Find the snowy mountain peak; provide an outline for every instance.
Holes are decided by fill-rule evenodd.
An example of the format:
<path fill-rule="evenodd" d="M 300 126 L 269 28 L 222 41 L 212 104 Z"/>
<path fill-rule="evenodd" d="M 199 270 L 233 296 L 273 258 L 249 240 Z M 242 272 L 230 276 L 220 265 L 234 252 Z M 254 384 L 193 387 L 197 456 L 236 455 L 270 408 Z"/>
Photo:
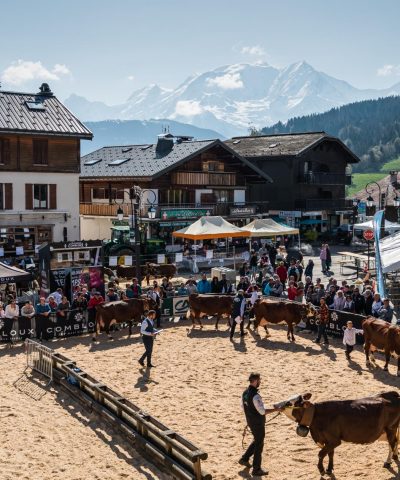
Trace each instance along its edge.
<path fill-rule="evenodd" d="M 136 119 L 142 120 L 168 118 L 218 131 L 227 136 L 246 133 L 249 126 L 264 127 L 279 121 L 285 121 L 291 117 L 321 112 L 350 102 L 386 96 L 400 93 L 400 83 L 386 90 L 360 90 L 343 81 L 316 70 L 303 60 L 280 69 L 265 62 L 243 63 L 222 66 L 209 71 L 193 75 L 184 80 L 177 88 L 170 90 L 163 88 L 156 84 L 151 84 L 133 92 L 124 104 L 110 107 L 101 102 L 91 102 L 74 94 L 65 102 L 82 120 L 119 119 L 123 120 Z"/>

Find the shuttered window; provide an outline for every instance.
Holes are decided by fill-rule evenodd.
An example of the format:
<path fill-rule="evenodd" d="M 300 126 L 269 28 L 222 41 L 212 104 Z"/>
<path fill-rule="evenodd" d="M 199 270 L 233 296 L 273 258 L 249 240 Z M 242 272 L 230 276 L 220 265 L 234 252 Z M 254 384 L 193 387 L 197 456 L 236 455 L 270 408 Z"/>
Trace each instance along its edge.
<path fill-rule="evenodd" d="M 38 165 L 48 165 L 48 140 L 44 139 L 33 139 L 33 164 Z"/>
<path fill-rule="evenodd" d="M 5 183 L 7 184 L 4 184 L 4 209 L 7 210 L 12 210 L 13 208 L 13 184 L 9 183 Z"/>
<path fill-rule="evenodd" d="M 33 209 L 48 209 L 48 185 L 46 184 L 34 184 L 33 187 Z"/>
<path fill-rule="evenodd" d="M 10 140 L 8 139 L 0 139 L 0 164 L 8 164 L 10 159 Z"/>

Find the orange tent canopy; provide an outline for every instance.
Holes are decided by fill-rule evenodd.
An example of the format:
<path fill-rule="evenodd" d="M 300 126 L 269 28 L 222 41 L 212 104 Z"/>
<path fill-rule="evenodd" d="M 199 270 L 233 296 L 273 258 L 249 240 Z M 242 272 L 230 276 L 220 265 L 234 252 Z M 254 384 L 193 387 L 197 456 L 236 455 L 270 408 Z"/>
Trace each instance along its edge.
<path fill-rule="evenodd" d="M 250 232 L 242 229 L 228 222 L 222 216 L 203 216 L 191 225 L 172 233 L 173 237 L 195 240 L 201 240 L 218 238 L 239 237 L 250 237 Z"/>

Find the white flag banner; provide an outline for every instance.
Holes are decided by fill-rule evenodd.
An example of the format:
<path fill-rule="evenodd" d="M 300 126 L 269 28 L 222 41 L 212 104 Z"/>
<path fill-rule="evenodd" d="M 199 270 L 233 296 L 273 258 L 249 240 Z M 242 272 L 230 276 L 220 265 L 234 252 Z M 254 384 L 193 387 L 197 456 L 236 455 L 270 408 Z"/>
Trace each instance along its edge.
<path fill-rule="evenodd" d="M 158 264 L 162 264 L 165 263 L 165 254 L 157 254 L 157 262 Z"/>
<path fill-rule="evenodd" d="M 183 254 L 181 253 L 176 253 L 175 256 L 175 261 L 176 263 L 184 261 L 183 260 Z"/>
<path fill-rule="evenodd" d="M 125 256 L 124 263 L 125 266 L 132 266 L 133 262 L 132 264 L 132 256 Z"/>
<path fill-rule="evenodd" d="M 0 257 L 3 257 L 4 255 L 4 248 L 2 247 L 0 247 Z"/>
<path fill-rule="evenodd" d="M 20 246 L 17 246 L 16 249 L 16 253 L 17 257 L 19 255 L 24 255 L 24 247 Z"/>
<path fill-rule="evenodd" d="M 213 250 L 207 250 L 206 253 L 206 258 L 208 259 L 212 259 L 213 257 Z"/>
<path fill-rule="evenodd" d="M 109 266 L 117 266 L 118 264 L 118 257 L 116 256 L 110 256 L 109 259 Z"/>

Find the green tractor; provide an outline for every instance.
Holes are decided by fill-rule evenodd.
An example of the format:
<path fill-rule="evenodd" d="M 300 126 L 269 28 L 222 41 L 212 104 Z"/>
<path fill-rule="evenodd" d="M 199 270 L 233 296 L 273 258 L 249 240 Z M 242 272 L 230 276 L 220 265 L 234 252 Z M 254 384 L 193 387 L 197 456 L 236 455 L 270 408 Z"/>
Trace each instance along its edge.
<path fill-rule="evenodd" d="M 129 225 L 114 225 L 111 229 L 111 240 L 105 242 L 103 246 L 104 258 L 104 262 L 107 267 L 109 264 L 109 257 L 114 255 L 118 257 L 128 255 L 133 256 L 133 261 L 135 261 L 135 247 L 131 242 L 130 229 Z M 164 240 L 156 239 L 146 239 L 144 243 L 141 238 L 140 245 L 140 249 L 141 263 L 150 262 L 155 262 L 159 253 L 165 253 L 166 244 Z"/>

